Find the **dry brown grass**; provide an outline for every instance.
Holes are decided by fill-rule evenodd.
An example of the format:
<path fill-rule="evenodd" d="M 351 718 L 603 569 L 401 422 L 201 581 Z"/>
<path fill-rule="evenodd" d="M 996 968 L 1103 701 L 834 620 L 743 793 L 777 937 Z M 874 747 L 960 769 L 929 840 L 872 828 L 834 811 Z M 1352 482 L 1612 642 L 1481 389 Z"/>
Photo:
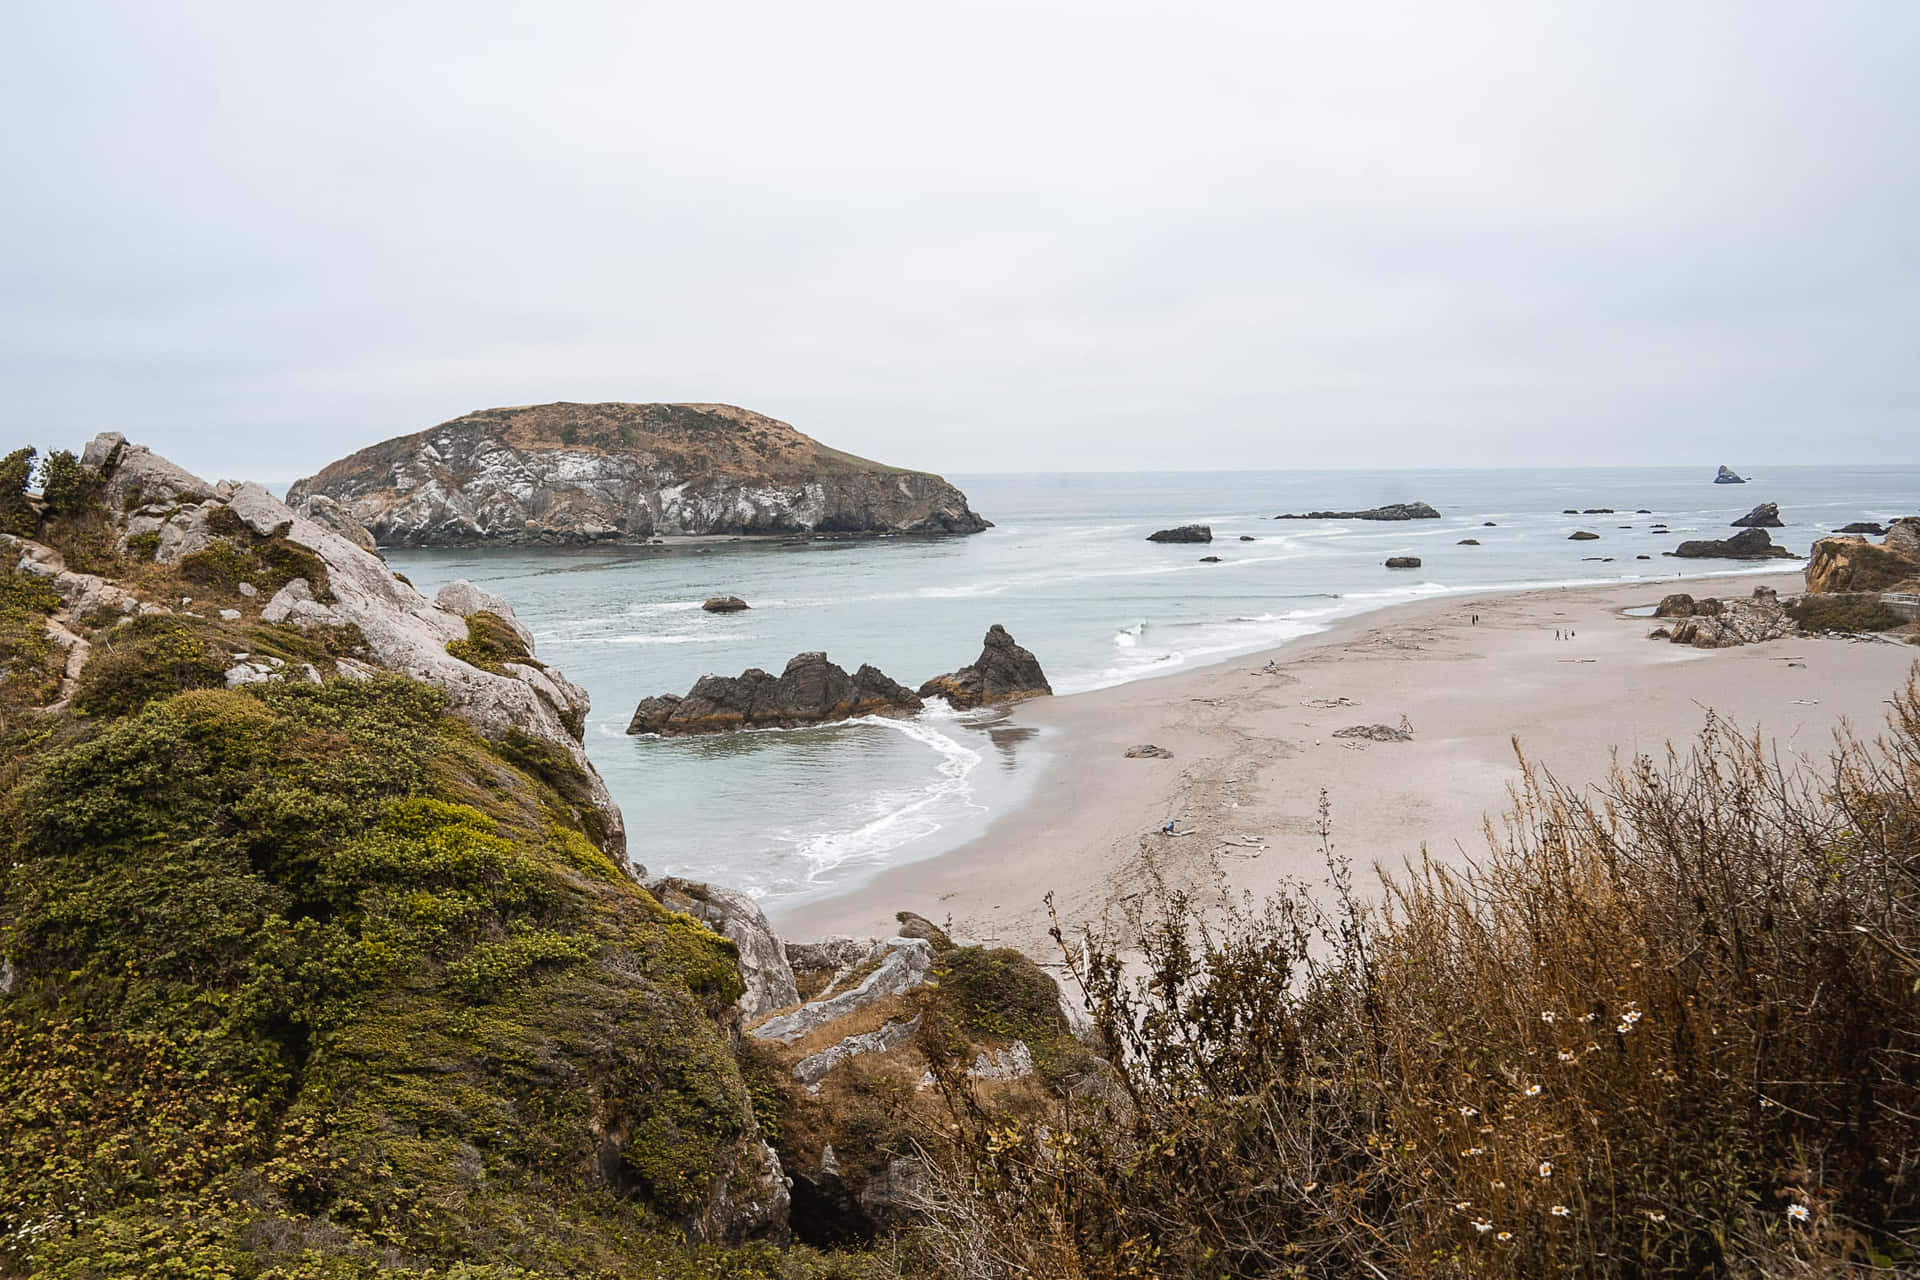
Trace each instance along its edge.
<path fill-rule="evenodd" d="M 1920 699 L 1911 678 L 1879 739 L 1841 735 L 1821 766 L 1790 765 L 1713 719 L 1692 748 L 1623 763 L 1606 786 L 1581 792 L 1528 767 L 1510 813 L 1475 870 L 1411 867 L 1369 908 L 1344 889 L 1327 912 L 1300 891 L 1263 903 L 1202 904 L 1168 891 L 1139 927 L 1065 946 L 1106 1045 L 1115 1087 L 1059 1102 L 1040 1120 L 1001 1116 L 952 1076 L 944 1080 L 960 1140 L 929 1197 L 917 1264 L 936 1276 L 1630 1276 L 1894 1274 L 1915 1267 L 1920 1227 Z"/>

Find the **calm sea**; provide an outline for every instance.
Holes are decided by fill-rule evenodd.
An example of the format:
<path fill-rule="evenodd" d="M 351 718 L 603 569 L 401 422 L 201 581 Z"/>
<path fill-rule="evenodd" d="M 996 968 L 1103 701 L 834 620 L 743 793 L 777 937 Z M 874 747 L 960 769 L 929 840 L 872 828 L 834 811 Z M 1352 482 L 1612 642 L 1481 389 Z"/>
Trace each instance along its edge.
<path fill-rule="evenodd" d="M 967 538 L 765 542 L 586 550 L 389 551 L 389 562 L 427 592 L 462 577 L 505 595 L 537 637 L 540 655 L 592 694 L 587 748 L 626 814 L 634 856 L 651 868 L 743 887 L 769 901 L 836 891 L 883 866 L 932 855 L 976 835 L 995 813 L 1018 802 L 1048 744 L 990 714 L 959 716 L 940 706 L 915 719 L 671 741 L 624 735 L 634 704 L 651 693 L 684 693 L 698 676 L 760 667 L 777 673 L 795 652 L 820 649 L 849 670 L 869 661 L 908 686 L 974 660 L 988 625 L 1001 622 L 1040 659 L 1060 694 L 1150 677 L 1285 643 L 1324 628 L 1334 619 L 1420 596 L 1493 588 L 1698 576 L 1745 566 L 1659 557 L 1685 537 L 1726 537 L 1730 521 L 1761 501 L 1778 502 L 1787 525 L 1773 539 L 1803 554 L 1816 536 L 1849 521 L 1920 512 L 1920 468 L 1799 468 L 1771 471 L 1742 486 L 1715 486 L 1709 468 L 950 476 L 997 528 Z M 1368 507 L 1418 499 L 1436 506 L 1444 518 L 1419 522 L 1274 521 L 1277 512 Z M 1213 526 L 1212 546 L 1148 544 L 1152 530 L 1192 521 Z M 751 612 L 710 616 L 699 603 L 721 592 L 745 597 Z M 1397 553 L 1421 556 L 1419 571 L 1388 571 L 1381 561 Z M 1604 507 L 1614 515 L 1568 516 L 1562 509 Z M 1576 528 L 1599 533 L 1599 541 L 1568 541 Z"/>

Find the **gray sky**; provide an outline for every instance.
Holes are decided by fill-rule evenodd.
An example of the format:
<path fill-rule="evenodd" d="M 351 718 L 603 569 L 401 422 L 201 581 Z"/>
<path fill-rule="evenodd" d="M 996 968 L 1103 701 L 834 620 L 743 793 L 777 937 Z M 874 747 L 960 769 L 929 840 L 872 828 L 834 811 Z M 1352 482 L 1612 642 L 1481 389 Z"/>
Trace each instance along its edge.
<path fill-rule="evenodd" d="M 117 428 L 206 473 L 285 481 L 363 445 L 486 406 L 554 400 L 723 400 L 774 414 L 843 449 L 944 472 L 988 470 L 1920 460 L 1920 3 L 1339 3 L 669 4 L 17 0 L 0 8 L 0 364 L 7 438 L 47 444 Z"/>

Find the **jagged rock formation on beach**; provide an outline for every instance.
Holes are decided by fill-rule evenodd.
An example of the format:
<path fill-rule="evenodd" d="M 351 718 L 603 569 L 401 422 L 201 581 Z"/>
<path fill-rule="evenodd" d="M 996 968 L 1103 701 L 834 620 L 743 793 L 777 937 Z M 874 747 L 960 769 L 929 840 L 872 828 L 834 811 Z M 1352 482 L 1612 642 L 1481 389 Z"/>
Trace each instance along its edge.
<path fill-rule="evenodd" d="M 658 535 L 974 533 L 991 525 L 971 510 L 963 493 L 938 476 L 880 464 L 829 448 L 780 421 L 735 406 L 712 404 L 557 404 L 481 410 L 414 434 L 382 442 L 331 464 L 289 489 L 288 504 L 312 515 L 323 498 L 385 545 L 541 544 L 643 539 Z"/>
<path fill-rule="evenodd" d="M 1274 519 L 1347 519 L 1377 521 L 1403 521 L 1417 519 L 1439 519 L 1441 513 L 1424 502 L 1390 504 L 1370 509 L 1354 511 L 1317 511 L 1301 514 L 1278 514 Z"/>
<path fill-rule="evenodd" d="M 1775 546 L 1764 529 L 1751 528 L 1724 540 L 1691 540 L 1682 542 L 1671 555 L 1683 558 L 1757 559 L 1780 558 L 1800 558 L 1784 547 Z"/>
<path fill-rule="evenodd" d="M 1825 537 L 1814 544 L 1805 571 L 1807 591 L 1814 593 L 1874 591 L 1910 591 L 1920 588 L 1920 517 L 1910 516 L 1891 521 L 1883 542 L 1876 544 L 1857 537 Z"/>
<path fill-rule="evenodd" d="M 1747 514 L 1732 521 L 1729 527 L 1750 528 L 1777 528 L 1784 527 L 1779 517 L 1779 510 L 1777 504 L 1770 502 L 1759 504 Z"/>
<path fill-rule="evenodd" d="M 679 736 L 758 728 L 791 728 L 822 724 L 867 715 L 897 715 L 920 710 L 922 699 L 869 664 L 850 675 L 820 652 L 807 652 L 793 657 L 779 677 L 754 667 L 737 677 L 703 676 L 684 697 L 664 694 L 641 701 L 626 732 Z"/>
<path fill-rule="evenodd" d="M 1718 469 L 1713 482 L 1717 484 L 1742 484 L 1747 481 L 1722 463 Z"/>
<path fill-rule="evenodd" d="M 1698 599 L 1681 593 L 1667 597 L 1656 611 L 1656 616 L 1676 619 L 1665 639 L 1671 643 L 1706 649 L 1727 648 L 1779 639 L 1798 633 L 1796 622 L 1773 593 L 1761 587 L 1750 598 Z"/>
<path fill-rule="evenodd" d="M 1147 541 L 1162 543 L 1210 543 L 1212 539 L 1212 531 L 1208 525 L 1191 524 L 1157 531 L 1148 536 Z"/>
<path fill-rule="evenodd" d="M 942 697 L 957 710 L 989 704 L 1003 704 L 1051 694 L 1052 690 L 1036 657 L 1029 651 L 1016 643 L 1001 624 L 991 625 L 984 638 L 982 652 L 973 664 L 928 680 L 919 688 L 921 698 Z"/>

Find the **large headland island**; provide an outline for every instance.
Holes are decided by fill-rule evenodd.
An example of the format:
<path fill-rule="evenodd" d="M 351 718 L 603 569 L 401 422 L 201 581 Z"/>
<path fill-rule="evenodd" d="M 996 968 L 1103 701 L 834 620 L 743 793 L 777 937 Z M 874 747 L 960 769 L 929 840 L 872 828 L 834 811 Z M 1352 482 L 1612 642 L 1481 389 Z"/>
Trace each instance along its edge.
<path fill-rule="evenodd" d="M 1804 573 L 1434 599 L 1358 619 L 1290 649 L 1088 695 L 1050 697 L 1039 660 L 995 627 L 976 662 L 909 691 L 803 661 L 643 703 L 640 731 L 702 733 L 862 710 L 864 695 L 1003 703 L 1056 731 L 1057 757 L 1032 802 L 975 845 L 771 922 L 746 894 L 654 874 L 582 747 L 587 696 L 541 657 L 509 601 L 466 582 L 424 596 L 380 559 L 375 536 L 485 541 L 497 515 L 507 541 L 568 543 L 651 529 L 660 485 L 733 493 L 745 462 L 701 472 L 691 455 L 602 493 L 563 466 L 633 475 L 639 453 L 566 442 L 567 405 L 543 427 L 411 436 L 353 482 L 315 478 L 284 503 L 256 484 L 205 480 L 112 433 L 74 454 L 0 456 L 0 1275 L 557 1276 L 968 1278 L 991 1247 L 1002 1273 L 1161 1274 L 1262 1274 L 1277 1240 L 1320 1274 L 1580 1274 L 1602 1239 L 1620 1274 L 1700 1274 L 1702 1258 L 1850 1256 L 1905 1230 L 1920 1139 L 1913 870 L 1920 706 L 1908 691 L 1914 623 L 1887 602 L 1920 582 L 1920 520 L 1815 544 Z M 1183 917 L 1181 904 L 1292 889 L 1327 870 L 1319 798 L 1356 867 L 1493 862 L 1487 880 L 1400 901 L 1401 923 L 1357 913 L 1310 940 L 1279 917 Z M 934 478 L 853 465 L 818 519 L 970 523 Z M 1669 763 L 1605 821 L 1579 799 L 1620 751 L 1657 758 L 1712 711 L 1739 732 L 1708 742 L 1724 770 Z M 1770 786 L 1767 759 L 1819 768 L 1835 748 L 1845 759 L 1806 791 Z M 1483 825 L 1518 781 L 1532 798 L 1490 847 Z M 1836 727 L 1872 734 L 1891 713 L 1888 745 L 1831 744 Z M 1573 788 L 1520 774 L 1514 739 Z M 532 461 L 556 469 L 533 491 L 509 478 Z M 1160 986 L 1127 985 L 1144 957 Z"/>
<path fill-rule="evenodd" d="M 777 419 L 725 404 L 557 403 L 483 410 L 360 450 L 290 487 L 289 505 L 337 509 L 385 546 L 588 544 L 686 536 L 968 534 L 990 527 L 959 490 L 938 476 L 875 462 L 828 447 Z"/>

